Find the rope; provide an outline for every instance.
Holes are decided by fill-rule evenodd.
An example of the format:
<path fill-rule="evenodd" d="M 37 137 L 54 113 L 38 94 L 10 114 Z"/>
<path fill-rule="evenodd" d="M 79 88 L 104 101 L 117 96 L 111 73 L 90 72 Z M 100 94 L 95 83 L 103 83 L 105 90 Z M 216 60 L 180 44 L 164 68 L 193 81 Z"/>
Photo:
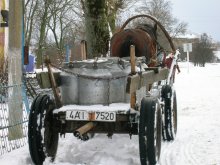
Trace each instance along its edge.
<path fill-rule="evenodd" d="M 21 122 L 20 122 L 13 125 L 6 126 L 2 127 L 0 127 L 0 131 L 1 130 L 14 127 L 18 125 L 20 125 L 28 122 L 28 120 L 26 120 Z"/>

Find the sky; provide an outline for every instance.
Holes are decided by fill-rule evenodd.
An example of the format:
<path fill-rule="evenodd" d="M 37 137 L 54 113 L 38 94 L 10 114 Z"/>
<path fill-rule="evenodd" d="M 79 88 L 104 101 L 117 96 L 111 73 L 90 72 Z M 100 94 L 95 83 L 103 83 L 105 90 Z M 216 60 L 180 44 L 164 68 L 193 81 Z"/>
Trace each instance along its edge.
<path fill-rule="evenodd" d="M 170 0 L 172 4 L 173 12 L 174 17 L 181 21 L 188 23 L 188 30 L 194 33 L 199 33 L 197 34 L 206 33 L 211 36 L 211 38 L 215 41 L 220 41 L 220 0 L 174 0 Z"/>

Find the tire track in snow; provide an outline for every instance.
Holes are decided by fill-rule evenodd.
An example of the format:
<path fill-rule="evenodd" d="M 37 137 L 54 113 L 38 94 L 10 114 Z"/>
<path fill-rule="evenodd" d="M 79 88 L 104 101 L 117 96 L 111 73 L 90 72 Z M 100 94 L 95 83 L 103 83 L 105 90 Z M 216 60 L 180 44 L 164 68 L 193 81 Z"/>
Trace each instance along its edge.
<path fill-rule="evenodd" d="M 176 138 L 173 142 L 164 142 L 162 146 L 162 150 L 160 160 L 160 165 L 198 165 L 199 163 L 197 158 L 198 158 L 196 154 L 195 155 L 196 151 L 195 149 L 197 148 L 196 141 L 196 139 L 187 140 L 183 139 L 184 140 Z"/>
<path fill-rule="evenodd" d="M 216 153 L 216 151 L 220 151 L 220 142 L 219 138 L 220 136 L 220 132 L 215 131 L 217 124 L 215 121 L 213 124 L 213 129 L 211 126 L 205 127 L 205 125 L 209 125 L 207 123 L 203 122 L 201 125 L 203 129 L 195 129 L 199 127 L 197 127 L 196 123 L 194 123 L 194 127 L 189 128 L 185 129 L 179 129 L 179 133 L 177 135 L 176 139 L 172 142 L 163 142 L 160 161 L 160 165 L 196 165 L 203 164 L 212 165 L 219 164 L 220 160 L 220 157 L 218 156 L 219 152 Z M 210 132 L 212 132 L 212 135 L 210 135 Z M 187 129 L 188 129 L 189 132 L 187 132 Z"/>
<path fill-rule="evenodd" d="M 193 165 L 198 165 L 199 163 L 197 161 L 197 156 L 195 155 L 196 151 L 195 152 L 196 146 L 195 139 L 191 139 L 190 141 L 186 141 L 185 145 L 181 145 L 183 146 L 181 147 L 182 151 L 184 154 L 184 158 L 186 158 L 185 160 L 187 161 L 186 164 Z"/>

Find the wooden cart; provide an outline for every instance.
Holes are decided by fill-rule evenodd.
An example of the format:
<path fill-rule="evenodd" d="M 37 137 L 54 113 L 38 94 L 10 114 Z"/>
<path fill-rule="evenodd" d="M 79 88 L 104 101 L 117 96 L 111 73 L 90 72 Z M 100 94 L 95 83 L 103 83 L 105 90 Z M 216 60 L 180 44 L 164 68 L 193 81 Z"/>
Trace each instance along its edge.
<path fill-rule="evenodd" d="M 29 119 L 28 132 L 29 147 L 32 160 L 36 164 L 42 164 L 46 157 L 51 157 L 52 162 L 56 155 L 58 144 L 59 135 L 64 135 L 67 133 L 73 133 L 75 137 L 85 140 L 89 140 L 89 135 L 93 135 L 96 133 L 105 133 L 110 137 L 114 134 L 126 134 L 139 136 L 139 141 L 140 161 L 142 165 L 149 164 L 155 164 L 159 160 L 162 138 L 169 141 L 174 139 L 177 129 L 177 108 L 176 95 L 172 83 L 173 71 L 179 51 L 175 51 L 175 57 L 170 69 L 161 66 L 155 67 L 146 67 L 144 58 L 135 56 L 135 45 L 130 45 L 130 58 L 109 57 L 96 60 L 91 60 L 72 62 L 64 65 L 60 72 L 53 72 L 51 63 L 49 59 L 45 60 L 48 70 L 46 74 L 42 72 L 38 74 L 42 87 L 52 88 L 53 92 L 53 97 L 48 94 L 42 94 L 37 96 L 32 103 Z"/>

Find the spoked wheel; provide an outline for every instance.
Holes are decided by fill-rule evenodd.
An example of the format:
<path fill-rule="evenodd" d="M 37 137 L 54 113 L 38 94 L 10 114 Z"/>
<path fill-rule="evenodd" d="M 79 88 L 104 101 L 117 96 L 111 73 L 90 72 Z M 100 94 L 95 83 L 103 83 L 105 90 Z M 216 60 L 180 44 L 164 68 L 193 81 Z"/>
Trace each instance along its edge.
<path fill-rule="evenodd" d="M 28 130 L 28 137 L 29 149 L 32 160 L 34 164 L 38 165 L 42 165 L 46 157 L 51 157 L 51 161 L 53 161 L 56 155 L 58 143 L 58 137 L 59 139 L 58 133 L 56 129 L 53 125 L 54 122 L 53 115 L 52 111 L 55 109 L 55 105 L 48 95 L 38 95 L 34 100 L 32 104 L 29 117 Z"/>
<path fill-rule="evenodd" d="M 161 135 L 162 129 L 161 116 L 161 112 L 158 100 L 156 98 L 150 97 L 146 97 L 142 99 L 141 104 L 140 116 L 139 125 L 139 145 L 140 157 L 141 165 L 155 165 L 158 161 L 160 156 L 161 146 Z"/>
<path fill-rule="evenodd" d="M 171 86 L 167 85 L 166 85 L 162 87 L 162 98 L 164 102 L 164 105 L 162 106 L 163 120 L 163 139 L 169 141 L 174 140 L 175 137 L 177 132 L 177 104 L 176 93 L 174 89 L 173 92 Z"/>

